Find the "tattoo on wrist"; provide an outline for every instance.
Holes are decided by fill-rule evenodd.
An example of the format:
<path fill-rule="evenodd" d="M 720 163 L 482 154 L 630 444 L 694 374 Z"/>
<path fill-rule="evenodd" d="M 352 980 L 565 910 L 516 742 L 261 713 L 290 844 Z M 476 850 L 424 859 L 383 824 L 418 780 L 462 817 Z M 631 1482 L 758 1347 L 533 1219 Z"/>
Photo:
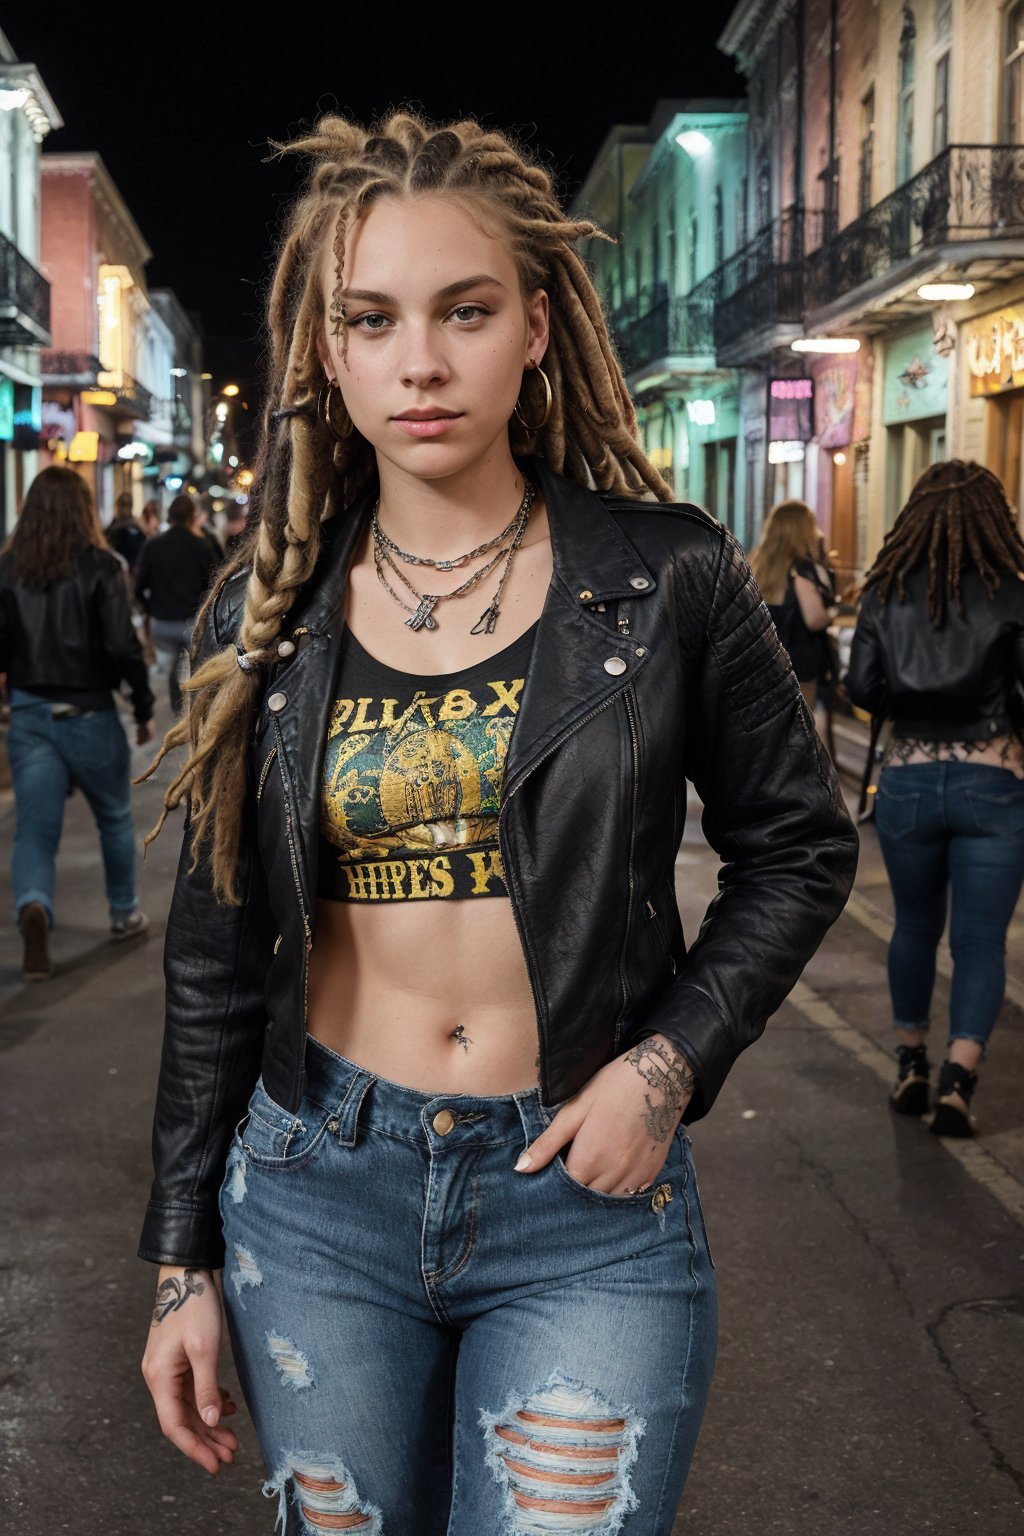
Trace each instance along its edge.
<path fill-rule="evenodd" d="M 161 1282 L 157 1289 L 156 1300 L 152 1316 L 152 1327 L 157 1327 L 171 1312 L 179 1310 L 192 1295 L 202 1295 L 205 1290 L 205 1281 L 203 1277 L 209 1278 L 209 1272 L 203 1269 L 187 1268 L 182 1277 L 172 1276 Z"/>
<path fill-rule="evenodd" d="M 694 1090 L 697 1081 L 682 1056 L 660 1041 L 647 1039 L 628 1051 L 626 1060 L 650 1086 L 656 1097 L 649 1093 L 645 1094 L 647 1109 L 644 1119 L 646 1128 L 656 1143 L 663 1143 L 673 1134 L 681 1111 Z"/>

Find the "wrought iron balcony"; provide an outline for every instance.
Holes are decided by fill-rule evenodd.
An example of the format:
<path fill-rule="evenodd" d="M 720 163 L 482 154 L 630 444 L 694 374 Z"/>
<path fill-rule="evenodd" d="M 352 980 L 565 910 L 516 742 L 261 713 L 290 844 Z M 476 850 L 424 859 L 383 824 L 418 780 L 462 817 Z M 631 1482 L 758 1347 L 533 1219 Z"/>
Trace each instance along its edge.
<path fill-rule="evenodd" d="M 113 400 L 92 402 L 136 419 L 148 419 L 152 412 L 153 400 L 151 392 L 124 370 L 104 370 L 99 359 L 92 354 L 49 350 L 42 355 L 41 370 L 47 384 L 67 388 L 75 391 L 92 390 L 109 393 Z"/>
<path fill-rule="evenodd" d="M 0 234 L 0 345 L 13 346 L 48 347 L 51 341 L 50 326 L 50 285 L 7 237 Z"/>
<path fill-rule="evenodd" d="M 712 323 L 713 303 L 710 295 L 699 295 L 696 289 L 684 296 L 671 298 L 663 285 L 646 304 L 641 303 L 637 314 L 621 313 L 614 318 L 613 327 L 626 372 L 631 374 L 657 360 L 713 356 L 714 346 Z"/>
<path fill-rule="evenodd" d="M 771 342 L 764 342 L 765 333 L 784 325 L 798 325 L 802 322 L 804 301 L 804 252 L 819 236 L 822 214 L 794 205 L 761 231 L 747 245 L 716 269 L 709 280 L 715 290 L 714 335 L 716 350 L 735 353 L 724 361 L 743 361 L 746 357 L 759 355 Z"/>
<path fill-rule="evenodd" d="M 943 246 L 996 239 L 1024 239 L 1024 145 L 952 145 L 891 194 L 840 231 L 809 258 L 805 299 L 807 310 L 817 310 L 863 286 L 892 273 L 919 255 Z"/>

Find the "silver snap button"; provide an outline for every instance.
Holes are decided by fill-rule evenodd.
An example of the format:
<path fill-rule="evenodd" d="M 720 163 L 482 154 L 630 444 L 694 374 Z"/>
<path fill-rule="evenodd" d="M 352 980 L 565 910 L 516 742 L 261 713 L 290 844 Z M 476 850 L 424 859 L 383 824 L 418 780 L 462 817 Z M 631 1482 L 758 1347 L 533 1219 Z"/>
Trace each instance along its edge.
<path fill-rule="evenodd" d="M 277 654 L 281 657 L 287 657 L 295 653 L 296 648 L 295 644 L 289 640 L 282 640 L 277 647 Z"/>
<path fill-rule="evenodd" d="M 270 711 L 277 713 L 284 709 L 287 703 L 287 696 L 281 692 L 275 692 L 268 697 L 267 702 L 267 706 Z"/>
<path fill-rule="evenodd" d="M 590 601 L 593 597 L 593 593 L 590 589 L 584 588 L 579 593 L 579 599 L 585 602 Z"/>
<path fill-rule="evenodd" d="M 622 675 L 627 669 L 627 662 L 621 657 L 617 656 L 613 656 L 606 659 L 603 664 L 605 671 L 611 675 L 616 676 Z"/>
<path fill-rule="evenodd" d="M 641 646 L 636 648 L 635 653 L 638 657 L 643 657 L 646 653 L 646 648 Z"/>
<path fill-rule="evenodd" d="M 644 590 L 648 588 L 650 583 L 647 578 L 640 576 L 636 576 L 629 579 L 630 586 L 637 590 Z"/>

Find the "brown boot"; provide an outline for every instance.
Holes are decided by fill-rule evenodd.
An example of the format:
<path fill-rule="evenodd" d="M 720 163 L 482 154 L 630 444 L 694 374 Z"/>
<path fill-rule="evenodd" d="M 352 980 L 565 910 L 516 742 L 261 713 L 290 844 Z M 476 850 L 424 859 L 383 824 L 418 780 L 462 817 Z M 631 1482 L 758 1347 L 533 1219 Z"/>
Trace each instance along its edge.
<path fill-rule="evenodd" d="M 49 978 L 53 972 L 48 950 L 48 936 L 49 922 L 46 910 L 40 903 L 31 902 L 24 907 L 19 916 L 19 927 L 23 941 L 22 975 L 25 980 L 36 981 Z"/>

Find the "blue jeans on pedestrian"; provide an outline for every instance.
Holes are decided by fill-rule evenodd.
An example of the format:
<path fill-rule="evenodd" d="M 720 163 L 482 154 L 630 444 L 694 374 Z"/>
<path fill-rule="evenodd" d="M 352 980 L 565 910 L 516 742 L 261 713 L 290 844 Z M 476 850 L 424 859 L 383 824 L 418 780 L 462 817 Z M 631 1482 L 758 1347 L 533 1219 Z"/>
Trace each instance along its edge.
<path fill-rule="evenodd" d="M 896 923 L 888 954 L 888 973 L 895 1022 L 900 1031 L 927 1029 L 935 975 L 937 946 L 944 930 L 951 897 L 950 942 L 953 966 L 948 1039 L 972 1040 L 985 1049 L 1001 1008 L 1005 987 L 1005 938 L 1024 879 L 1024 782 L 999 766 L 956 762 L 887 767 L 880 776 L 874 821 L 894 896 Z"/>
<path fill-rule="evenodd" d="M 99 831 L 111 923 L 126 918 L 136 907 L 136 858 L 130 797 L 130 749 L 117 709 L 96 710 L 65 718 L 54 717 L 54 704 L 22 690 L 12 689 L 8 747 L 15 797 L 16 818 L 12 862 L 12 878 L 16 919 L 28 903 L 41 903 L 53 924 L 57 857 L 67 796 L 73 787 L 80 788 L 90 807 Z"/>
<path fill-rule="evenodd" d="M 280 1527 L 291 1536 L 341 1529 L 365 1536 L 542 1536 L 569 1531 L 594 1536 L 669 1536 L 691 1459 L 713 1371 L 716 1337 L 716 1291 L 686 1130 L 679 1128 L 652 1188 L 630 1197 L 601 1194 L 574 1181 L 560 1158 L 533 1175 L 513 1172 L 518 1155 L 552 1118 L 535 1089 L 498 1097 L 423 1093 L 383 1080 L 309 1039 L 307 1092 L 295 1115 L 278 1106 L 258 1083 L 229 1154 L 220 1200 L 226 1243 L 223 1291 L 235 1360 L 267 1465 L 266 1496 L 278 1498 Z"/>
<path fill-rule="evenodd" d="M 154 649 L 169 656 L 169 699 L 173 714 L 179 714 L 182 706 L 182 692 L 179 680 L 179 669 L 182 657 L 188 657 L 190 653 L 194 617 L 177 620 L 163 620 L 154 618 L 150 619 L 150 631 Z"/>

